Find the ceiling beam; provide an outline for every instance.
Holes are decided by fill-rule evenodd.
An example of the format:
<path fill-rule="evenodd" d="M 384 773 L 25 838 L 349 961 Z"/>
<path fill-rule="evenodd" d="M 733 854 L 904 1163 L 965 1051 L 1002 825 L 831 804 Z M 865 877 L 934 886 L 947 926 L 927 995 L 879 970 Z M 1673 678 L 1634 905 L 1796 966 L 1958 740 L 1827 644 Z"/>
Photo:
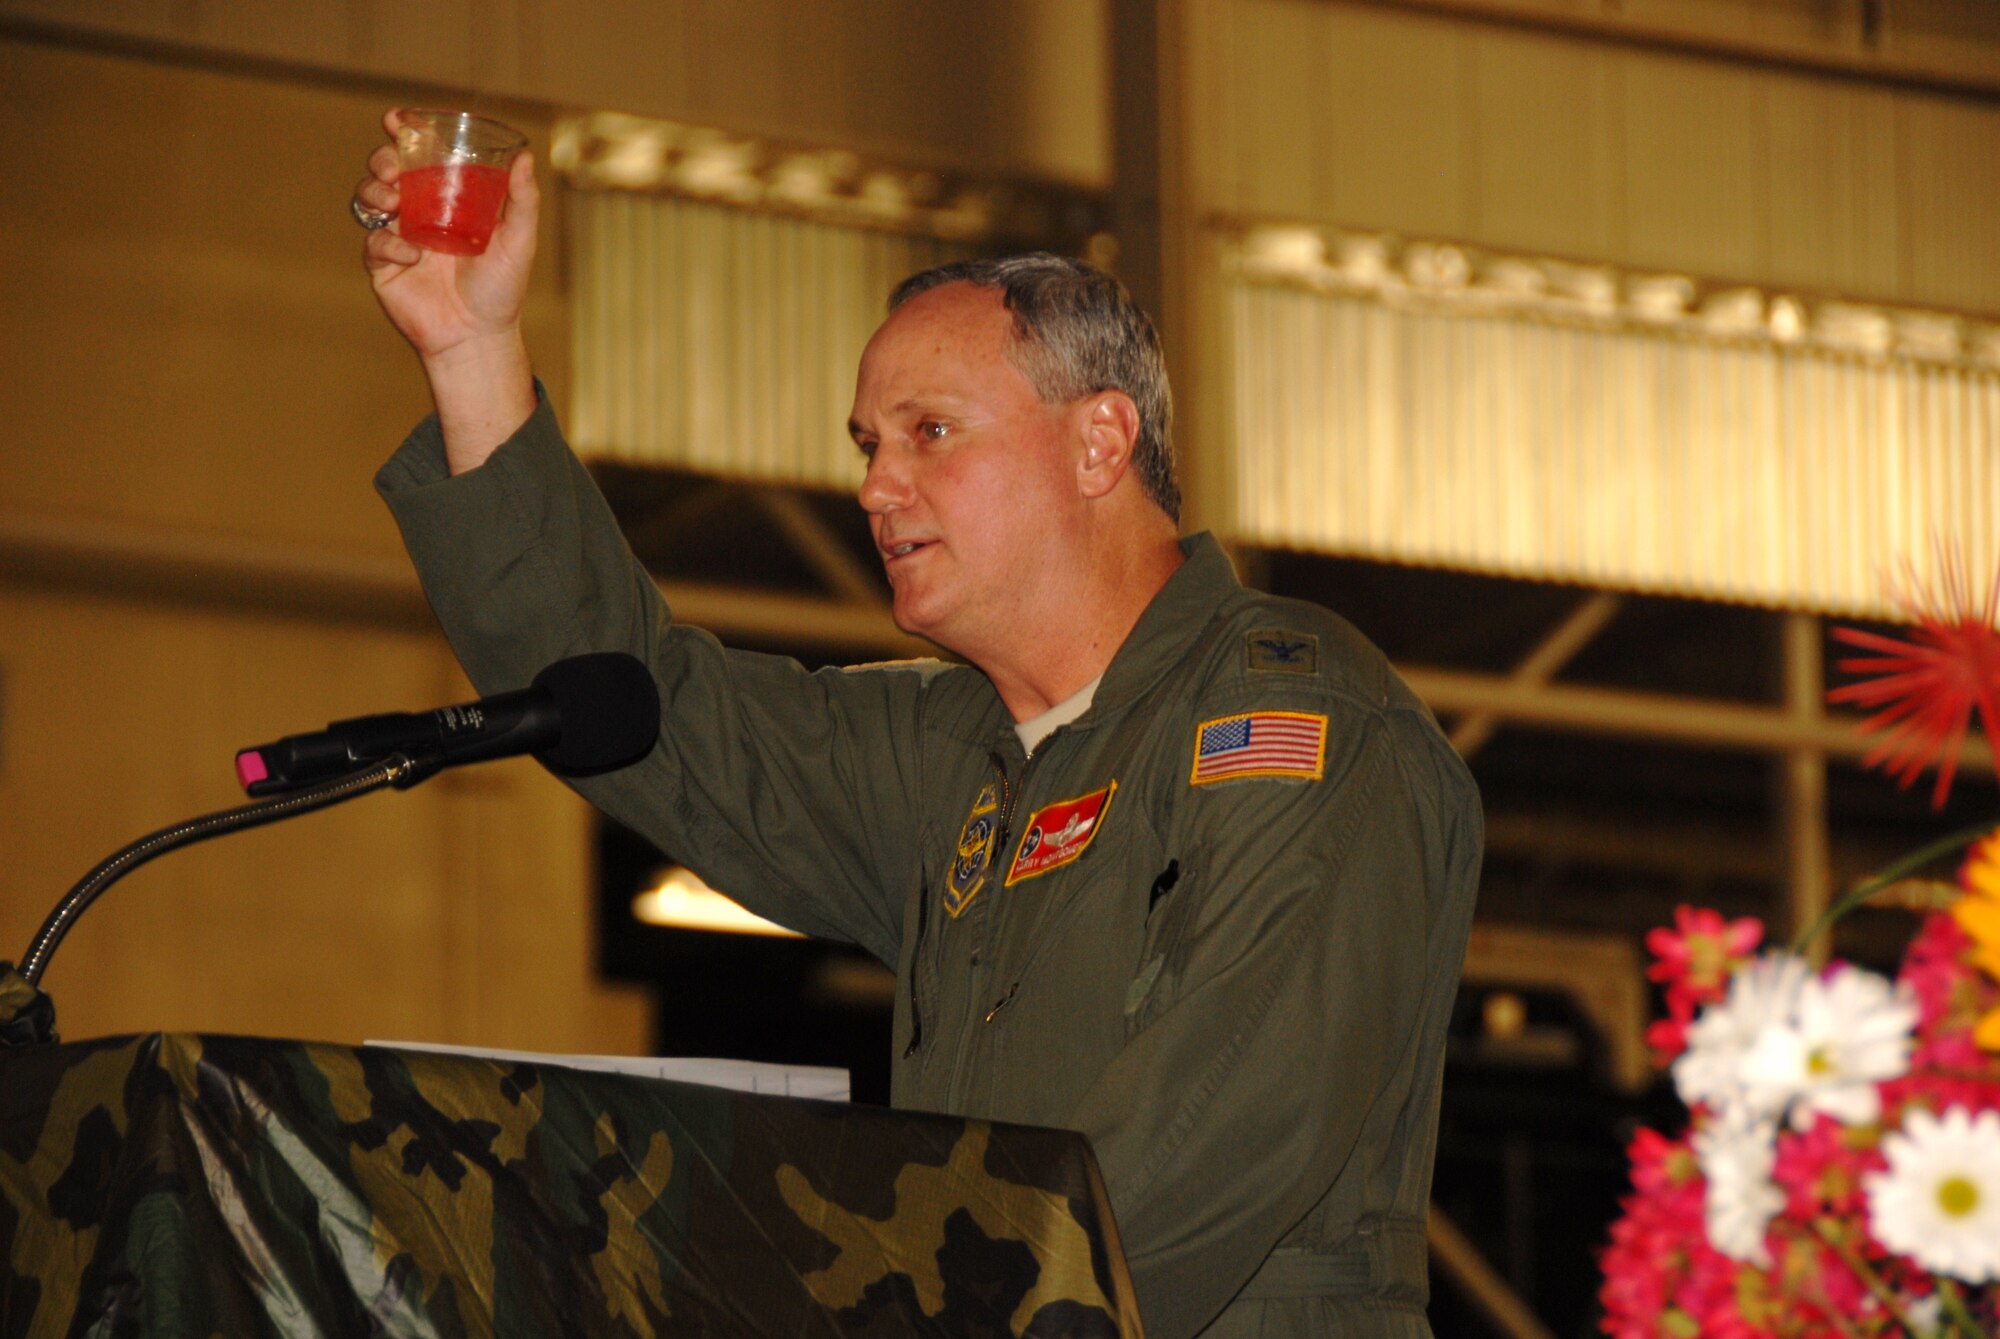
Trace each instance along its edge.
<path fill-rule="evenodd" d="M 1832 13 L 1824 27 L 1835 32 L 1844 26 L 1848 40 L 1818 40 L 1760 33 L 1734 15 L 1690 6 L 1646 6 L 1642 14 L 1628 14 L 1623 4 L 1607 3 L 1592 7 L 1539 0 L 1339 0 L 1350 6 L 1397 10 L 1731 63 L 1792 74 L 1808 74 L 1895 89 L 1987 100 L 2000 96 L 2000 78 L 1991 59 L 1991 44 L 1972 37 L 1959 43 L 1964 58 L 1947 61 L 1932 51 L 1913 55 L 1880 41 L 1866 6 L 1849 1 L 1846 14 Z M 1972 16 L 1981 6 L 1969 0 L 1962 7 Z"/>
<path fill-rule="evenodd" d="M 1607 625 L 1621 606 L 1620 596 L 1598 591 L 1586 597 L 1514 668 L 1509 681 L 1521 686 L 1545 685 Z M 1450 733 L 1450 742 L 1463 758 L 1469 759 L 1488 742 L 1499 726 L 1500 718 L 1493 712 L 1472 712 L 1458 719 Z"/>
<path fill-rule="evenodd" d="M 0 510 L 0 577 L 135 596 L 165 593 L 205 604 L 262 612 L 330 613 L 396 623 L 430 621 L 417 582 L 400 556 L 315 551 L 250 537 L 216 535 L 130 523 Z M 1858 716 L 1827 714 L 1808 720 L 1785 708 L 1572 684 L 1523 684 L 1492 674 L 1407 665 L 1398 670 L 1416 693 L 1439 714 L 1486 713 L 1518 725 L 1777 754 L 1812 748 L 1837 758 L 1859 759 L 1871 743 L 1856 733 Z M 713 584 L 664 581 L 660 586 L 679 617 L 724 636 L 891 658 L 938 654 L 930 645 L 899 630 L 881 604 L 865 605 Z M 1986 739 L 1969 735 L 1959 753 L 1961 767 L 1992 770 L 1994 751 Z"/>
<path fill-rule="evenodd" d="M 1511 722 L 1551 729 L 1660 740 L 1664 742 L 1769 753 L 1815 748 L 1832 757 L 1859 759 L 1874 741 L 1856 733 L 1861 717 L 1849 714 L 1803 719 L 1780 707 L 1577 685 L 1520 685 L 1500 676 L 1426 667 L 1398 666 L 1401 676 L 1435 713 L 1491 712 Z M 1968 736 L 1959 755 L 1961 766 L 1992 768 L 1994 751 L 1985 739 Z"/>
<path fill-rule="evenodd" d="M 750 500 L 778 526 L 797 553 L 834 594 L 851 605 L 882 607 L 886 602 L 880 567 L 871 567 L 860 562 L 829 525 L 795 494 L 776 488 L 756 488 L 749 491 Z"/>
<path fill-rule="evenodd" d="M 677 620 L 707 629 L 726 641 L 734 638 L 828 649 L 886 658 L 938 657 L 939 649 L 898 629 L 883 603 L 861 604 L 713 584 L 663 581 L 658 584 Z"/>

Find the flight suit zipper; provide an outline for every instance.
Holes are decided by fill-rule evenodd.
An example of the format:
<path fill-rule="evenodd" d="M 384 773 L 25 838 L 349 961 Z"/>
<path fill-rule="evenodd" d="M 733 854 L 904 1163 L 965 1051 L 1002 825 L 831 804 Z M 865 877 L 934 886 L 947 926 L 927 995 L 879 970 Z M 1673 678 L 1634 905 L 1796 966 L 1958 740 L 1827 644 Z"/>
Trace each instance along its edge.
<path fill-rule="evenodd" d="M 1001 870 L 1011 838 L 1013 820 L 1026 787 L 1027 773 L 1034 765 L 1035 754 L 1025 760 L 1019 776 L 1009 781 L 1004 758 L 996 751 L 989 755 L 1001 779 L 1000 815 L 994 850 L 994 865 L 989 877 L 1005 883 Z M 956 1055 L 948 1090 L 955 1102 L 964 1099 L 962 1087 L 971 1048 L 970 1042 L 975 1020 L 988 1024 L 1011 1002 L 1019 984 L 1017 979 L 1000 1000 L 989 1009 L 982 1007 L 969 989 L 966 993 L 965 1035 L 969 1040 L 960 1046 Z"/>
<path fill-rule="evenodd" d="M 1025 763 L 1018 781 L 1009 778 L 1004 759 L 997 749 L 988 755 L 998 779 L 1001 793 L 997 829 L 984 879 L 995 879 L 1010 836 L 1012 818 L 1032 759 Z M 931 890 L 926 886 L 919 903 L 915 946 L 911 961 L 911 1033 L 903 1055 L 904 1060 L 913 1058 L 921 1047 L 923 1039 L 923 1021 L 921 1007 L 921 963 L 926 940 Z"/>

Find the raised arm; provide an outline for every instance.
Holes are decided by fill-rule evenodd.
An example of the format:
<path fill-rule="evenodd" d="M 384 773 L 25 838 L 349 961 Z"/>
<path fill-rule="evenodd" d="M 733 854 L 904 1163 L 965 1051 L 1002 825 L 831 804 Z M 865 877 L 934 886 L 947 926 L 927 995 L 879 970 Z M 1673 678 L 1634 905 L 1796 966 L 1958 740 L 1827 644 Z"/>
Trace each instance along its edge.
<path fill-rule="evenodd" d="M 397 223 L 368 233 L 363 260 L 384 313 L 420 357 L 437 408 L 449 470 L 458 475 L 479 466 L 530 417 L 535 407 L 532 367 L 519 324 L 537 240 L 540 198 L 531 154 L 523 152 L 512 164 L 507 201 L 487 251 L 480 256 L 462 257 L 424 250 L 401 236 Z M 369 173 L 356 187 L 355 199 L 370 209 L 394 215 L 401 205 L 396 144 L 400 113 L 392 110 L 383 119 L 389 142 L 376 149 L 368 161 Z"/>

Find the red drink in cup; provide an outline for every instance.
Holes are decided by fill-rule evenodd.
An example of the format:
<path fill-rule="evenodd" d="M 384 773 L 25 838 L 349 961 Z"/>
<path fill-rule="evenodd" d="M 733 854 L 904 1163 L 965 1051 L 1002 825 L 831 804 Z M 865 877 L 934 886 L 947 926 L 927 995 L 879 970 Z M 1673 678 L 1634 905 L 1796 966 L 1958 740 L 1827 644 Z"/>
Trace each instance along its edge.
<path fill-rule="evenodd" d="M 504 169 L 474 164 L 454 164 L 407 169 L 401 176 L 401 236 L 425 249 L 456 255 L 479 255 L 486 249 L 508 189 L 508 174 Z"/>
<path fill-rule="evenodd" d="M 526 146 L 526 138 L 503 124 L 467 113 L 413 109 L 402 111 L 396 139 L 401 172 L 400 235 L 425 249 L 460 256 L 480 255 L 486 248 L 507 195 L 509 170 L 514 157 Z"/>

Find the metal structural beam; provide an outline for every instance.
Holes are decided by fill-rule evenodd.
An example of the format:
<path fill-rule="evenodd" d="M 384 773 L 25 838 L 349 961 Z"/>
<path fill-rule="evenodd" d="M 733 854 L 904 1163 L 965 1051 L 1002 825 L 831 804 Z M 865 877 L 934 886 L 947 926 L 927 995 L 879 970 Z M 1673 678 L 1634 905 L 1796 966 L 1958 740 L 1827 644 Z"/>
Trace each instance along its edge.
<path fill-rule="evenodd" d="M 1643 17 L 1627 15 L 1625 6 L 1613 2 L 1592 7 L 1535 0 L 1341 0 L 1349 4 L 1410 11 L 1791 72 L 1854 80 L 1915 91 L 1988 98 L 2000 97 L 2000 73 L 1995 72 L 1992 46 L 1973 39 L 1961 43 L 1962 58 L 1948 62 L 1933 56 L 1910 56 L 1880 45 L 1878 9 L 1861 0 L 1847 0 L 1845 22 L 1833 4 L 1821 31 L 1847 34 L 1847 41 L 1814 40 L 1749 32 L 1743 19 L 1725 8 L 1710 6 L 1706 13 L 1694 6 L 1647 6 Z M 1965 10 L 1975 15 L 1980 5 L 1968 2 Z"/>
<path fill-rule="evenodd" d="M 775 523 L 793 547 L 831 591 L 849 604 L 881 606 L 885 603 L 885 590 L 877 568 L 872 570 L 857 560 L 832 529 L 795 494 L 775 489 L 753 489 L 750 494 L 756 505 Z"/>
<path fill-rule="evenodd" d="M 1508 1339 L 1554 1339 L 1554 1333 L 1546 1327 L 1452 1219 L 1433 1203 L 1429 1211 L 1426 1236 L 1432 1257 L 1441 1270 L 1463 1289 L 1480 1312 Z"/>
<path fill-rule="evenodd" d="M 1520 687 L 1537 687 L 1547 683 L 1604 628 L 1622 605 L 1619 596 L 1599 591 L 1587 597 L 1518 665 L 1508 681 Z M 1468 761 L 1489 741 L 1501 722 L 1497 714 L 1490 711 L 1470 712 L 1456 723 L 1449 738 L 1454 748 Z"/>
<path fill-rule="evenodd" d="M 207 603 L 258 611 L 326 609 L 391 623 L 429 621 L 416 580 L 401 557 L 314 552 L 255 539 L 0 510 L 0 577 L 139 595 L 163 590 Z M 1831 758 L 1858 759 L 1869 747 L 1852 715 L 1804 715 L 1786 708 L 1568 684 L 1525 684 L 1491 674 L 1407 665 L 1398 670 L 1414 690 L 1439 714 L 1484 713 L 1521 725 L 1780 755 L 1811 748 Z M 659 584 L 679 617 L 722 635 L 888 657 L 938 654 L 929 644 L 900 631 L 880 602 L 866 605 L 713 584 L 665 580 Z M 1985 739 L 1968 737 L 1959 754 L 1962 767 L 1992 769 L 1994 749 Z"/>
<path fill-rule="evenodd" d="M 1786 853 L 1783 922 L 1794 936 L 1817 921 L 1831 899 L 1832 885 L 1828 816 L 1826 755 L 1820 748 L 1803 743 L 1786 751 L 1783 761 L 1782 812 L 1784 848 Z M 1825 692 L 1821 630 L 1818 618 L 1802 613 L 1786 614 L 1783 631 L 1783 667 L 1786 715 L 1808 735 L 1823 722 Z M 1822 932 L 1807 949 L 1808 956 L 1823 963 L 1830 944 L 1830 934 Z"/>
<path fill-rule="evenodd" d="M 938 657 L 938 648 L 897 628 L 887 608 L 880 602 L 864 605 L 711 584 L 662 581 L 659 586 L 678 620 L 710 630 L 726 640 L 734 637 L 769 642 L 798 644 L 889 658 Z"/>
<path fill-rule="evenodd" d="M 1669 743 L 1777 754 L 1800 748 L 1816 748 L 1830 757 L 1859 758 L 1868 751 L 1871 742 L 1855 733 L 1860 717 L 1825 715 L 1813 720 L 1803 720 L 1784 708 L 1576 685 L 1521 686 L 1499 676 L 1414 666 L 1398 666 L 1399 673 L 1436 713 L 1491 712 L 1509 721 L 1551 729 L 1651 739 Z M 1992 766 L 1993 752 L 1987 741 L 1968 737 L 1959 756 L 1962 766 Z"/>

